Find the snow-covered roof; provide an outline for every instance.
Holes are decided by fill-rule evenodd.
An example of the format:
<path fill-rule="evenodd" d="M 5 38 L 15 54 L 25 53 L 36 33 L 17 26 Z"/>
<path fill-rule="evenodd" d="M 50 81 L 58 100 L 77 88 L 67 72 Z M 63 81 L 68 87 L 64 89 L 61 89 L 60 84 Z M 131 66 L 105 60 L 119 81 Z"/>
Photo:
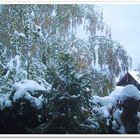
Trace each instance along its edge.
<path fill-rule="evenodd" d="M 140 73 L 137 71 L 128 71 L 128 72 L 140 85 Z"/>

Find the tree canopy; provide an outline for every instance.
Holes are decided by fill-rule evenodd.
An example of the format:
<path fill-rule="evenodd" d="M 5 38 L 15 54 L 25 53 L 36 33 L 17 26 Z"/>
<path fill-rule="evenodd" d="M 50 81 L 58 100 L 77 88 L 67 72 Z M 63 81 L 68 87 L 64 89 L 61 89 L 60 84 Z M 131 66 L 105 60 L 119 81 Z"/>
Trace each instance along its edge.
<path fill-rule="evenodd" d="M 113 87 L 115 82 L 115 78 L 122 72 L 127 71 L 131 63 L 131 58 L 127 54 L 123 47 L 117 42 L 116 42 L 111 39 L 111 35 L 110 28 L 103 21 L 103 13 L 101 8 L 95 5 L 79 5 L 75 4 L 69 5 L 58 5 L 52 4 L 48 5 L 1 5 L 0 20 L 2 21 L 0 24 L 0 30 L 1 60 L 1 73 L 4 74 L 3 71 L 12 71 L 6 67 L 7 63 L 17 55 L 19 55 L 22 62 L 21 66 L 23 71 L 27 71 L 26 78 L 30 79 L 34 79 L 38 77 L 44 78 L 44 73 L 48 66 L 52 66 L 57 67 L 58 63 L 57 59 L 59 54 L 64 52 L 68 52 L 74 57 L 76 61 L 78 60 L 79 71 L 81 72 L 85 70 L 93 69 L 98 71 L 102 75 L 106 75 L 106 77 Z M 82 26 L 81 33 L 85 34 L 85 40 L 81 39 L 77 34 L 78 26 Z M 13 81 L 21 80 L 23 78 L 18 78 Z"/>

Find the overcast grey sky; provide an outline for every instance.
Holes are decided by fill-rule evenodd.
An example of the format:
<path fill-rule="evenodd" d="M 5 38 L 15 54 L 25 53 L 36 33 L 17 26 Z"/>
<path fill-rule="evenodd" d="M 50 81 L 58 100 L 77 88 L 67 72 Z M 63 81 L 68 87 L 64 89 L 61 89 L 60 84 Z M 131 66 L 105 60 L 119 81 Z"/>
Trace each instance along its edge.
<path fill-rule="evenodd" d="M 140 4 L 99 4 L 98 6 L 102 8 L 103 9 L 104 21 L 106 23 L 111 27 L 112 35 L 112 39 L 117 41 L 121 43 L 120 44 L 124 46 L 128 53 L 132 58 L 132 70 L 136 68 L 139 63 L 140 65 Z"/>

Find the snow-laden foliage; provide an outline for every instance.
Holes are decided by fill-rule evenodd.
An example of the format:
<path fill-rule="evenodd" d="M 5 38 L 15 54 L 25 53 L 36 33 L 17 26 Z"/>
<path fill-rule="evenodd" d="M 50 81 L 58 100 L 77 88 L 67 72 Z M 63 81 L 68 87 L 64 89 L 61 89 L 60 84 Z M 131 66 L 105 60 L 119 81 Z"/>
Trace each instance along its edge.
<path fill-rule="evenodd" d="M 3 65 L 3 67 L 0 79 L 1 86 L 0 88 L 0 92 L 1 94 L 5 94 L 10 93 L 12 88 L 12 84 L 21 80 L 27 79 L 27 72 L 25 68 L 25 65 L 27 65 L 23 62 L 26 62 L 22 60 L 24 59 L 19 55 L 14 56 L 16 57 L 10 59 L 8 63 L 5 65 Z"/>
<path fill-rule="evenodd" d="M 21 59 L 20 61 L 21 57 L 18 55 L 17 54 L 14 58 L 10 59 L 10 60 L 7 64 L 5 68 L 6 70 L 6 74 L 4 76 L 5 79 L 7 79 L 12 75 L 13 77 L 13 82 L 19 81 L 23 79 L 27 79 L 27 72 L 23 69 L 22 68 Z M 12 74 L 10 74 L 11 72 Z"/>
<path fill-rule="evenodd" d="M 43 106 L 44 97 L 43 97 L 48 91 L 48 89 L 43 86 L 39 85 L 37 82 L 30 80 L 24 80 L 13 84 L 12 89 L 12 93 L 10 94 L 1 94 L 0 99 L 0 106 L 1 110 L 7 107 L 11 107 L 13 102 L 16 102 L 17 100 L 24 99 L 28 100 L 34 108 L 39 109 L 41 109 Z"/>
<path fill-rule="evenodd" d="M 30 101 L 32 106 L 36 108 L 37 109 L 42 109 L 43 105 L 43 99 L 44 101 L 43 94 L 43 93 L 47 93 L 47 89 L 44 87 L 40 85 L 34 81 L 30 80 L 24 80 L 22 81 L 21 81 L 17 83 L 13 84 L 13 93 L 14 91 L 13 97 L 13 101 L 15 102 L 20 99 L 25 99 Z M 39 97 L 36 97 L 37 96 Z"/>
<path fill-rule="evenodd" d="M 0 106 L 1 110 L 7 107 L 11 107 L 13 103 L 21 99 L 29 100 L 28 101 L 32 104 L 30 105 L 37 109 L 42 109 L 43 105 L 44 97 L 51 90 L 51 84 L 50 86 L 47 82 L 47 86 L 45 87 L 42 85 L 40 85 L 36 82 L 32 80 L 24 80 L 13 84 L 12 86 L 12 90 L 11 94 L 1 94 L 0 99 Z"/>
<path fill-rule="evenodd" d="M 121 134 L 130 133 L 135 133 L 137 132 L 139 128 L 135 124 L 136 122 L 138 126 L 139 120 L 138 122 L 139 118 L 138 114 L 139 108 L 138 109 L 140 97 L 140 93 L 136 87 L 132 85 L 128 85 L 125 87 L 117 87 L 116 90 L 111 93 L 110 94 L 109 96 L 101 97 L 97 96 L 93 96 L 93 102 L 95 107 L 94 107 L 93 111 L 98 117 L 98 115 L 102 118 L 104 118 L 104 122 L 106 126 L 106 129 L 110 129 L 112 133 L 123 133 Z M 133 128 L 136 127 L 134 132 L 132 129 Z M 133 123 L 131 123 L 131 122 L 133 118 Z M 125 121 L 124 119 L 125 117 Z M 126 123 L 127 121 L 127 125 Z"/>
<path fill-rule="evenodd" d="M 44 75 L 44 70 L 46 69 L 43 65 L 47 66 L 54 65 L 58 64 L 55 56 L 60 52 L 64 52 L 65 51 L 69 52 L 78 60 L 79 70 L 84 70 L 90 68 L 96 69 L 96 67 L 99 67 L 98 71 L 103 75 L 107 76 L 107 82 L 105 78 L 104 83 L 109 82 L 109 91 L 111 91 L 113 86 L 114 86 L 115 78 L 118 74 L 127 70 L 130 64 L 129 57 L 126 52 L 122 46 L 111 39 L 110 35 L 110 28 L 103 23 L 103 16 L 102 9 L 94 5 L 51 5 L 3 5 L 1 13 L 1 21 L 4 21 L 0 25 L 3 30 L 1 32 L 1 43 L 3 48 L 4 48 L 2 53 L 7 55 L 5 59 L 2 63 L 8 62 L 17 55 L 21 55 L 26 62 L 27 66 L 23 69 L 27 71 L 27 79 L 32 79 L 36 78 L 35 75 L 40 75 L 38 76 L 42 78 Z M 78 26 L 83 25 L 83 35 L 86 29 L 85 35 L 89 39 L 85 40 L 79 39 L 76 34 Z M 101 34 L 103 36 L 98 36 Z"/>
<path fill-rule="evenodd" d="M 0 99 L 0 119 L 1 117 L 0 123 L 1 127 L 0 129 L 0 133 L 31 133 L 30 130 L 31 129 L 32 129 L 43 123 L 42 111 L 47 101 L 45 98 L 46 94 L 51 90 L 51 85 L 47 84 L 46 86 L 41 85 L 36 82 L 32 80 L 22 80 L 22 81 L 14 83 L 12 86 L 12 90 L 11 93 L 7 94 L 1 94 Z"/>
<path fill-rule="evenodd" d="M 0 100 L 0 110 L 2 110 L 7 107 L 11 107 L 12 105 L 12 101 L 10 99 L 10 95 L 8 94 L 3 94 L 5 95 L 1 95 Z"/>

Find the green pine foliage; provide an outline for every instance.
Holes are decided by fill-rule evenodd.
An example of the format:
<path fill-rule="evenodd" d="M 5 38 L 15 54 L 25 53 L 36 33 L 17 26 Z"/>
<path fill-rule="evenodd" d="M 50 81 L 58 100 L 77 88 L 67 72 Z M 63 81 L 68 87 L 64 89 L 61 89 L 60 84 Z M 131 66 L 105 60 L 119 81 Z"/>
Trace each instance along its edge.
<path fill-rule="evenodd" d="M 65 53 L 59 55 L 59 65 L 58 69 L 49 69 L 48 67 L 48 70 L 46 74 L 47 82 L 49 79 L 49 81 L 52 85 L 52 89 L 50 93 L 47 96 L 48 101 L 46 109 L 46 125 L 47 125 L 44 133 L 57 133 L 57 130 L 63 130 L 59 133 L 81 133 L 81 126 L 80 126 L 90 115 L 90 110 L 92 106 L 92 104 L 90 101 L 92 96 L 90 91 L 85 91 L 87 90 L 85 89 L 90 87 L 90 83 L 86 74 L 82 73 L 83 74 L 78 74 L 78 70 L 76 62 L 70 54 L 63 54 Z"/>

